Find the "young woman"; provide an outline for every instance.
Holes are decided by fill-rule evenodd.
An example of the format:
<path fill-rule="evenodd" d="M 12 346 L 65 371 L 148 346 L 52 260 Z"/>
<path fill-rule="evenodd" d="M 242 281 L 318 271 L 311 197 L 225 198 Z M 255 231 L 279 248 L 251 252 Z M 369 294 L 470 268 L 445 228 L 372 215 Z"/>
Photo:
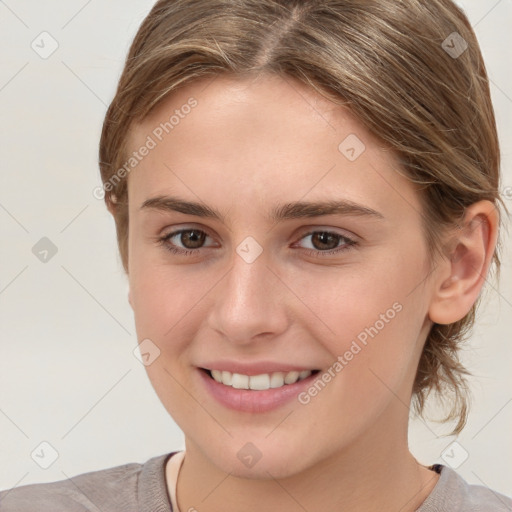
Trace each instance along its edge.
<path fill-rule="evenodd" d="M 454 432 L 462 431 L 467 415 L 464 370 L 458 359 L 458 347 L 474 321 L 476 303 L 493 262 L 499 269 L 500 182 L 498 141 L 486 72 L 476 38 L 463 12 L 449 0 L 235 0 L 159 0 L 143 23 L 131 47 L 117 92 L 106 115 L 100 146 L 100 161 L 106 205 L 115 219 L 120 252 L 127 275 L 141 353 L 155 392 L 185 435 L 186 450 L 156 457 L 143 464 L 132 464 L 80 475 L 65 481 L 21 487 L 0 495 L 2 511 L 255 511 L 511 511 L 511 499 L 483 486 L 468 485 L 449 465 L 422 466 L 409 452 L 407 438 L 410 406 L 420 413 L 430 392 L 439 392 L 452 405 L 446 420 L 456 420 Z"/>

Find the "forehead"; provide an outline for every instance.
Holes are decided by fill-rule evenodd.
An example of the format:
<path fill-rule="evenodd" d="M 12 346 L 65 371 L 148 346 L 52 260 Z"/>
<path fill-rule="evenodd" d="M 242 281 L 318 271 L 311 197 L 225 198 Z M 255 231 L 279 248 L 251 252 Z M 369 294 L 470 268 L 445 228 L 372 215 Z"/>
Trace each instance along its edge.
<path fill-rule="evenodd" d="M 135 199 L 140 203 L 151 195 L 180 191 L 189 196 L 209 197 L 213 203 L 230 201 L 263 206 L 267 202 L 281 202 L 287 195 L 291 201 L 308 195 L 308 199 L 317 199 L 327 192 L 356 200 L 365 200 L 367 205 L 378 210 L 384 208 L 393 194 L 404 203 L 417 203 L 412 185 L 396 171 L 397 163 L 393 153 L 366 129 L 348 109 L 329 100 L 310 88 L 289 77 L 266 75 L 244 79 L 227 76 L 208 77 L 191 83 L 167 97 L 144 121 L 133 127 L 129 140 L 129 153 L 150 144 L 151 148 L 128 176 L 130 200 Z"/>
<path fill-rule="evenodd" d="M 223 123 L 225 137 L 235 135 L 240 144 L 245 137 L 254 140 L 254 135 L 272 137 L 281 135 L 279 142 L 283 142 L 292 135 L 295 140 L 308 140 L 314 142 L 319 134 L 323 139 L 328 131 L 335 141 L 342 135 L 344 130 L 356 133 L 373 145 L 383 145 L 363 127 L 349 109 L 328 99 L 313 89 L 293 78 L 272 74 L 265 74 L 248 77 L 239 77 L 227 74 L 195 80 L 173 92 L 160 102 L 144 120 L 133 127 L 129 137 L 129 147 L 141 143 L 144 136 L 155 131 L 156 138 L 172 134 L 175 138 L 188 127 L 195 130 L 198 143 L 214 138 L 219 134 L 210 130 Z M 229 126 L 236 127 L 236 132 L 229 131 Z"/>

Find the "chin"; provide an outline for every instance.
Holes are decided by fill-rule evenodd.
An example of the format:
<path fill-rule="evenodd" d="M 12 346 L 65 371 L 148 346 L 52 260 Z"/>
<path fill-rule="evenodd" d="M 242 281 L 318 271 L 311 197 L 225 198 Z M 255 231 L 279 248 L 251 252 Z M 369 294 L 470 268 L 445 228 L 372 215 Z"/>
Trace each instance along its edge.
<path fill-rule="evenodd" d="M 273 479 L 281 479 L 291 477 L 307 469 L 310 463 L 308 454 L 304 452 L 304 443 L 290 444 L 284 446 L 280 439 L 273 443 L 263 439 L 254 443 L 230 439 L 227 445 L 219 445 L 212 450 L 212 445 L 206 446 L 205 454 L 215 466 L 225 473 L 229 473 L 234 477 L 248 479 L 266 480 Z"/>

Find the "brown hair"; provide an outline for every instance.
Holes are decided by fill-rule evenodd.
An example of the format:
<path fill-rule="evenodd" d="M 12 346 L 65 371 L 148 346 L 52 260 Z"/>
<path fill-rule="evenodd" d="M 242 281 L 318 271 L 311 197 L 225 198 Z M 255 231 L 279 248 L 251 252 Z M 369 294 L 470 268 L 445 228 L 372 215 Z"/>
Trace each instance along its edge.
<path fill-rule="evenodd" d="M 349 107 L 362 123 L 397 155 L 403 174 L 419 186 L 423 208 L 424 230 L 431 259 L 441 251 L 440 236 L 444 228 L 456 226 L 468 206 L 482 199 L 492 201 L 498 210 L 502 202 L 500 195 L 500 152 L 487 74 L 476 37 L 463 11 L 449 0 L 159 0 L 144 20 L 131 46 L 115 96 L 106 114 L 100 144 L 100 168 L 105 190 L 105 202 L 114 214 L 119 248 L 124 268 L 128 273 L 128 226 L 127 179 L 113 180 L 127 157 L 127 141 L 131 126 L 144 119 L 155 106 L 171 92 L 200 77 L 228 72 L 239 76 L 263 72 L 274 73 L 298 79 L 333 101 Z M 478 300 L 464 318 L 450 325 L 434 324 L 426 340 L 413 388 L 415 412 L 421 414 L 430 391 L 449 401 L 450 409 L 444 420 L 458 420 L 453 433 L 459 433 L 465 425 L 468 412 L 468 390 L 464 376 L 468 373 L 459 360 L 459 348 L 473 326 Z M 499 275 L 499 243 L 492 259 Z"/>

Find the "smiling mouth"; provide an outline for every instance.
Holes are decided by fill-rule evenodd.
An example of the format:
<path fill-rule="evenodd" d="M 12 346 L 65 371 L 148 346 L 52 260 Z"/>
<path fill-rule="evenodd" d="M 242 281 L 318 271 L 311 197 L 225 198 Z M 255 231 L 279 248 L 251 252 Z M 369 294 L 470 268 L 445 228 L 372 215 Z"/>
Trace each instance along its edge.
<path fill-rule="evenodd" d="M 320 370 L 306 370 L 302 371 L 278 372 L 267 373 L 251 376 L 227 371 L 211 370 L 205 368 L 201 368 L 208 376 L 220 384 L 237 389 L 258 391 L 279 388 L 296 383 L 320 372 Z"/>

